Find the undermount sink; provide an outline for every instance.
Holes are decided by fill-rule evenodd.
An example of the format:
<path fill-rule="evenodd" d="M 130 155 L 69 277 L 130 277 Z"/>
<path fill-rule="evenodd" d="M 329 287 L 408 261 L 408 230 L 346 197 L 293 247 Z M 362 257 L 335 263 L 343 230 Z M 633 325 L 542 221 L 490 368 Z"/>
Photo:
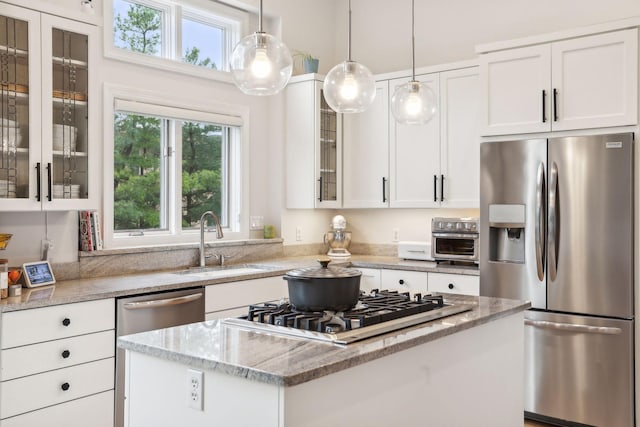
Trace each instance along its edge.
<path fill-rule="evenodd" d="M 220 278 L 260 273 L 267 271 L 267 270 L 258 268 L 248 267 L 213 268 L 208 268 L 196 268 L 176 273 L 177 274 L 185 275 L 198 278 Z"/>

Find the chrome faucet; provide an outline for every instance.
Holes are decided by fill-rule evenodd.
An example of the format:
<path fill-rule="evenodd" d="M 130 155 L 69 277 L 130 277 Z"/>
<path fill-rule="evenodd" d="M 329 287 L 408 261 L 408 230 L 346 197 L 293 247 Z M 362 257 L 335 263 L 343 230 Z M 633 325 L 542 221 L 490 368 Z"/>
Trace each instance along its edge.
<path fill-rule="evenodd" d="M 213 217 L 216 225 L 216 238 L 220 239 L 224 237 L 218 216 L 211 211 L 205 211 L 200 218 L 200 248 L 199 246 L 200 254 L 200 267 L 205 267 L 205 254 L 204 231 L 206 223 L 206 217 L 209 216 Z"/>

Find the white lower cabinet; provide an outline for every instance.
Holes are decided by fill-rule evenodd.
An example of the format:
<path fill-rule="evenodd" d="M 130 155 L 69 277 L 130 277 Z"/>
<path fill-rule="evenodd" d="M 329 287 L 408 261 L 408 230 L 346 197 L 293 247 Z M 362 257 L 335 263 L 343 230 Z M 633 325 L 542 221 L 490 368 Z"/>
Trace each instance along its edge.
<path fill-rule="evenodd" d="M 205 288 L 205 316 L 206 320 L 218 319 L 228 317 L 236 317 L 247 313 L 247 309 L 249 305 L 271 301 L 277 301 L 288 296 L 287 286 L 287 282 L 280 276 L 271 277 L 210 285 Z"/>
<path fill-rule="evenodd" d="M 391 270 L 383 269 L 381 272 L 381 283 L 382 289 L 386 289 L 397 290 L 403 292 L 417 292 L 425 294 L 429 291 L 428 284 L 428 272 L 396 270 Z"/>
<path fill-rule="evenodd" d="M 479 296 L 479 276 L 455 274 L 435 273 L 428 273 L 429 287 L 429 291 L 433 292 L 437 292 L 461 294 Z"/>
<path fill-rule="evenodd" d="M 381 289 L 381 269 L 361 268 L 355 268 L 362 272 L 360 283 L 360 288 L 362 291 L 369 292 L 374 289 Z"/>
<path fill-rule="evenodd" d="M 3 313 L 1 322 L 0 389 L 0 427 L 30 426 L 65 427 L 73 426 L 112 427 L 114 406 L 115 344 L 115 301 L 111 299 L 100 300 Z"/>
<path fill-rule="evenodd" d="M 17 416 L 5 419 L 0 421 L 0 427 L 36 427 L 40 426 L 53 427 L 113 427 L 114 423 L 113 405 L 114 399 L 114 392 L 111 390 L 83 398 L 67 402 Z"/>
<path fill-rule="evenodd" d="M 395 290 L 402 292 L 420 293 L 425 294 L 429 292 L 438 292 L 479 296 L 479 276 L 459 274 L 439 273 L 416 271 L 383 269 L 363 268 L 356 268 L 362 272 L 360 288 L 363 291 L 368 292 L 373 289 L 390 290 Z"/>

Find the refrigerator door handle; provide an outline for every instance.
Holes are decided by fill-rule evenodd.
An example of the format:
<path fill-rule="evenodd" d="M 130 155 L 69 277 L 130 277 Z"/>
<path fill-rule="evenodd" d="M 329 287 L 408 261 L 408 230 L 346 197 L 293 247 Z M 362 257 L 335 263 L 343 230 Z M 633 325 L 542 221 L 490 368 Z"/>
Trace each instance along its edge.
<path fill-rule="evenodd" d="M 557 256 L 559 240 L 558 237 L 558 208 L 559 210 L 557 193 L 558 183 L 558 171 L 557 164 L 554 162 L 552 166 L 549 182 L 548 202 L 549 215 L 548 224 L 548 244 L 549 277 L 551 281 L 555 280 L 557 273 L 558 261 Z"/>
<path fill-rule="evenodd" d="M 621 328 L 613 327 L 600 327 L 583 325 L 563 323 L 525 319 L 524 321 L 525 325 L 546 329 L 549 329 L 562 331 L 584 333 L 607 335 L 617 335 L 623 332 Z"/>
<path fill-rule="evenodd" d="M 545 218 L 545 170 L 544 163 L 541 162 L 538 167 L 536 185 L 536 192 L 535 245 L 536 256 L 537 276 L 540 281 L 544 280 L 545 258 L 545 250 L 544 252 L 546 231 L 545 226 L 546 225 Z"/>

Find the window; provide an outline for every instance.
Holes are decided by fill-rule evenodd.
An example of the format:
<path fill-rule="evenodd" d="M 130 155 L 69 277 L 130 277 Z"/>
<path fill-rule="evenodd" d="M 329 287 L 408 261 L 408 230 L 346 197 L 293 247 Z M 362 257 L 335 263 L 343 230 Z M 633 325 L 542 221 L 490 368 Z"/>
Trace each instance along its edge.
<path fill-rule="evenodd" d="M 111 16 L 107 13 L 106 19 L 112 18 L 112 28 L 105 27 L 105 55 L 165 69 L 169 61 L 175 70 L 194 74 L 194 65 L 201 68 L 228 71 L 228 59 L 234 46 L 239 40 L 248 19 L 248 13 L 217 3 L 209 2 L 158 0 L 111 0 L 112 7 L 107 9 L 111 12 Z"/>
<path fill-rule="evenodd" d="M 113 173 L 109 191 L 105 190 L 105 241 L 109 243 L 108 247 L 193 242 L 199 241 L 200 216 L 209 210 L 219 216 L 226 237 L 246 237 L 240 221 L 240 208 L 246 201 L 243 184 L 247 182 L 245 163 L 241 153 L 246 152 L 247 139 L 242 130 L 246 113 L 223 111 L 224 114 L 213 113 L 215 106 L 186 106 L 165 105 L 166 101 L 159 98 L 140 100 L 123 89 L 116 95 L 107 89 L 107 97 L 112 99 L 113 110 L 104 112 L 112 116 L 113 157 L 109 159 Z M 109 167 L 106 172 L 108 177 L 111 172 Z"/>

